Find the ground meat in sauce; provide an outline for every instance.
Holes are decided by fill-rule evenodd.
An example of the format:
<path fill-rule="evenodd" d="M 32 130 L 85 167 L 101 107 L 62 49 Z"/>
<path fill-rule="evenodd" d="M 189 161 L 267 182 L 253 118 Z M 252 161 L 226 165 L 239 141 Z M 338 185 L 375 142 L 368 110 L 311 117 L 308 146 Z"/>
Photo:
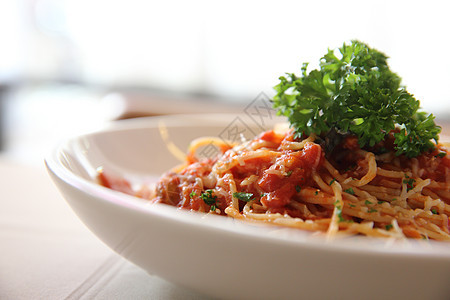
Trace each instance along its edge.
<path fill-rule="evenodd" d="M 156 189 L 156 197 L 154 201 L 156 203 L 163 203 L 171 205 L 177 205 L 180 201 L 180 187 L 179 189 L 180 180 L 179 176 L 175 173 L 168 173 L 162 177 L 157 184 Z"/>

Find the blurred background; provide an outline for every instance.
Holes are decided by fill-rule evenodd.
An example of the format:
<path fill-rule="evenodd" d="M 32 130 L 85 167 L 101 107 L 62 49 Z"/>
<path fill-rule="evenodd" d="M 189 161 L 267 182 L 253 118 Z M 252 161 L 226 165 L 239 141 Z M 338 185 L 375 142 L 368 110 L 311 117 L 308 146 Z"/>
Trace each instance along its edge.
<path fill-rule="evenodd" d="M 391 68 L 403 78 L 403 84 L 420 100 L 424 109 L 435 114 L 440 124 L 450 121 L 450 60 L 447 52 L 450 47 L 450 22 L 448 1 L 331 1 L 212 1 L 64 0 L 0 0 L 0 147 L 4 155 L 30 162 L 42 164 L 42 158 L 55 143 L 68 136 L 96 129 L 111 120 L 141 116 L 179 113 L 240 112 L 262 92 L 270 96 L 279 76 L 287 72 L 300 72 L 301 62 L 311 62 L 314 67 L 327 48 L 340 47 L 345 40 L 358 39 L 387 54 Z"/>

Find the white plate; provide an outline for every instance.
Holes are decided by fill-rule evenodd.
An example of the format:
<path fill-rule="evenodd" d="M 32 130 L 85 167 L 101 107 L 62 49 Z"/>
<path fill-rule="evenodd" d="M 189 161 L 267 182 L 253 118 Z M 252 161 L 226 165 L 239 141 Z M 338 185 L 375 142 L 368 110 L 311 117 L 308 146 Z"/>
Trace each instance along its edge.
<path fill-rule="evenodd" d="M 70 139 L 57 148 L 46 160 L 50 174 L 69 204 L 84 223 L 103 241 L 115 251 L 140 267 L 172 282 L 213 297 L 233 299 L 318 299 L 354 298 L 377 299 L 383 298 L 414 299 L 448 299 L 450 295 L 450 244 L 419 241 L 396 242 L 366 238 L 326 241 L 322 237 L 296 230 L 249 224 L 227 218 L 183 211 L 162 204 L 150 205 L 147 201 L 129 196 L 103 187 L 96 183 L 96 169 L 101 166 L 137 182 L 154 179 L 178 163 L 166 145 L 172 144 L 184 151 L 192 139 L 206 135 L 223 137 L 224 133 L 238 123 L 235 116 L 214 115 L 210 116 L 177 116 L 161 118 L 146 118 L 120 122 L 102 131 Z M 259 127 L 244 116 L 238 120 L 245 129 Z M 169 135 L 163 139 L 158 128 L 163 123 Z"/>

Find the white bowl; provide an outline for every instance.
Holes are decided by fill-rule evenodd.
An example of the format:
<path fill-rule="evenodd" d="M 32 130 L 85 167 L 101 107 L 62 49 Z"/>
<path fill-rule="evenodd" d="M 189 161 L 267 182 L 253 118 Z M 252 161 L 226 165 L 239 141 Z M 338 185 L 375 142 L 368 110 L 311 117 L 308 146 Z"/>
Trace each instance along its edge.
<path fill-rule="evenodd" d="M 102 131 L 70 139 L 58 147 L 46 160 L 49 173 L 71 207 L 88 228 L 112 249 L 140 267 L 169 281 L 213 297 L 232 299 L 335 299 L 339 298 L 390 299 L 450 299 L 450 245 L 445 243 L 418 241 L 395 242 L 378 239 L 358 238 L 343 240 L 326 241 L 323 237 L 297 230 L 250 224 L 228 218 L 184 211 L 162 204 L 151 205 L 147 201 L 123 194 L 98 185 L 96 181 L 96 169 L 102 166 L 133 181 L 153 180 L 179 162 L 166 147 L 171 143 L 184 151 L 192 139 L 206 135 L 214 136 L 221 135 L 237 116 L 178 116 L 159 118 L 145 118 L 120 122 Z M 162 122 L 166 126 L 168 137 L 162 138 L 158 127 Z"/>

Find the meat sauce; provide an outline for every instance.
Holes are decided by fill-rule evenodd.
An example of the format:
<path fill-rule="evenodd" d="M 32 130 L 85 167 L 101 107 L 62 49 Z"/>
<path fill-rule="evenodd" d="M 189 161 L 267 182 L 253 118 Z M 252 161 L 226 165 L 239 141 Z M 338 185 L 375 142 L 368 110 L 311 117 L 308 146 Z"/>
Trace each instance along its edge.
<path fill-rule="evenodd" d="M 287 151 L 280 156 L 276 161 L 274 166 L 280 165 L 284 165 L 286 175 L 280 176 L 277 174 L 270 173 L 271 168 L 265 171 L 258 183 L 259 187 L 266 193 L 261 199 L 262 204 L 270 208 L 278 209 L 287 205 L 298 188 L 305 184 L 310 176 L 312 171 L 319 167 L 323 153 L 320 146 L 313 143 L 306 143 L 304 147 L 301 151 Z"/>
<path fill-rule="evenodd" d="M 247 159 L 244 163 L 234 166 L 231 170 L 238 191 L 252 194 L 257 199 L 272 213 L 286 213 L 294 217 L 296 212 L 289 210 L 289 204 L 292 198 L 305 186 L 315 186 L 311 176 L 312 172 L 321 168 L 325 154 L 320 144 L 306 142 L 302 150 L 283 150 L 286 143 L 296 141 L 292 131 L 285 135 L 270 130 L 261 134 L 257 139 L 273 144 L 273 150 L 282 153 L 275 159 L 266 156 Z M 206 178 L 210 173 L 217 159 L 212 159 L 196 161 L 191 156 L 189 165 L 179 173 L 169 172 L 162 176 L 156 187 L 156 197 L 150 200 L 159 203 L 164 203 L 182 208 L 198 211 L 209 211 L 211 204 L 207 204 L 202 195 L 209 188 L 213 188 L 214 184 L 209 187 L 205 180 L 201 184 L 196 178 Z M 333 159 L 329 160 L 337 167 L 339 171 L 353 177 L 362 177 L 367 171 L 367 163 L 353 152 L 360 150 L 356 139 L 350 136 L 344 139 L 337 149 L 341 156 L 332 154 Z M 434 150 L 417 157 L 418 164 L 424 171 L 423 177 L 429 178 L 440 181 L 445 181 L 450 165 L 450 158 L 446 155 L 440 155 L 447 151 L 439 146 Z M 129 182 L 124 179 L 105 172 L 99 172 L 99 180 L 102 185 L 121 192 L 136 195 L 140 192 L 134 192 Z M 232 200 L 232 195 L 217 194 L 212 195 L 211 203 L 224 214 L 224 210 Z M 240 185 L 242 181 L 252 175 L 257 175 L 258 179 L 254 184 Z M 393 147 L 392 142 L 388 138 L 384 143 L 376 146 L 374 152 L 383 147 Z M 412 160 L 400 157 L 401 162 L 409 162 Z M 240 200 L 240 209 L 246 203 Z M 225 184 L 229 183 L 226 178 Z"/>
<path fill-rule="evenodd" d="M 282 143 L 295 141 L 292 132 L 285 136 L 278 134 L 273 131 L 267 131 L 260 135 L 258 139 L 278 145 L 278 150 L 282 153 L 274 162 L 266 157 L 253 159 L 246 161 L 244 166 L 238 166 L 232 169 L 233 174 L 236 179 L 240 179 L 252 175 L 257 175 L 259 178 L 257 185 L 263 192 L 260 199 L 261 203 L 273 212 L 282 212 L 283 208 L 289 203 L 294 195 L 301 186 L 306 184 L 310 178 L 311 172 L 320 166 L 323 155 L 321 147 L 314 143 L 306 143 L 303 149 L 299 151 L 285 150 L 281 150 Z M 252 186 L 244 187 L 244 191 L 255 194 L 259 194 Z"/>

